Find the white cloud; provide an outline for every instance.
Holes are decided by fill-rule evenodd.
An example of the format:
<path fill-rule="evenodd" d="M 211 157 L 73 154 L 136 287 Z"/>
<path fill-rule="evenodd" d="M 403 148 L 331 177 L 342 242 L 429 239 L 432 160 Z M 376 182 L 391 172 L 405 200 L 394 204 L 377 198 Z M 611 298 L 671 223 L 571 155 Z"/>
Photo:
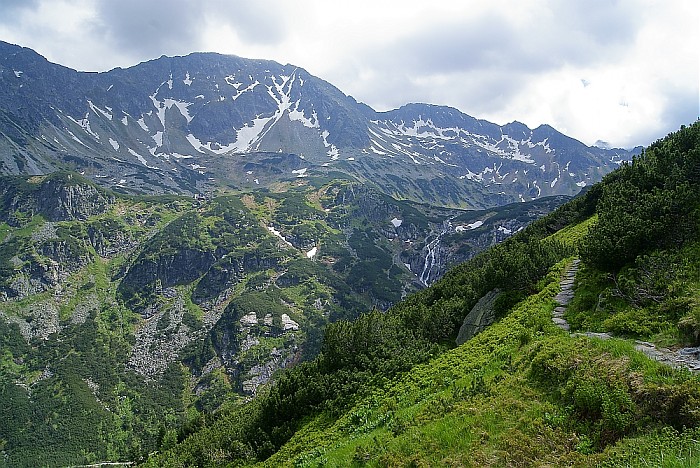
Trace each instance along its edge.
<path fill-rule="evenodd" d="M 0 18 L 0 39 L 35 49 L 50 60 L 80 70 L 101 70 L 130 65 L 162 55 L 180 55 L 195 51 L 211 51 L 296 64 L 381 111 L 410 102 L 427 102 L 453 106 L 471 115 L 501 123 L 518 120 L 534 127 L 545 122 L 589 144 L 601 139 L 619 147 L 646 144 L 698 117 L 699 9 L 694 0 L 638 0 L 567 2 L 553 0 L 428 2 L 413 0 L 331 2 L 320 0 L 203 1 L 175 0 L 34 0 L 23 2 L 3 1 L 3 10 L 13 13 Z"/>

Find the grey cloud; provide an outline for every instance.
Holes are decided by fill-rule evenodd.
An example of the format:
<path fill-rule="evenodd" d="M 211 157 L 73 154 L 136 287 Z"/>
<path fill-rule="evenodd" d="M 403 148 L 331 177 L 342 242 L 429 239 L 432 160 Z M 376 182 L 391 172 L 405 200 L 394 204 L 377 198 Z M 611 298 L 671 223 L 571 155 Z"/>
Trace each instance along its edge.
<path fill-rule="evenodd" d="M 664 126 L 655 138 L 677 130 L 679 125 L 690 125 L 700 118 L 700 90 L 697 88 L 693 90 L 681 90 L 679 89 L 667 91 L 665 97 L 666 100 L 664 108 L 658 120 Z"/>
<path fill-rule="evenodd" d="M 117 49 L 138 56 L 156 57 L 163 54 L 171 54 L 191 50 L 197 45 L 202 15 L 201 7 L 198 3 L 187 0 L 151 1 L 137 0 L 121 0 L 117 2 L 110 0 L 98 0 L 97 7 L 99 22 L 94 24 L 94 33 L 102 36 Z"/>
<path fill-rule="evenodd" d="M 207 13 L 227 22 L 236 32 L 240 38 L 250 43 L 261 44 L 274 44 L 280 42 L 284 37 L 287 31 L 286 23 L 289 19 L 284 17 L 275 2 L 268 0 L 251 1 L 247 0 L 241 1 L 231 1 L 219 0 L 210 4 Z"/>
<path fill-rule="evenodd" d="M 510 29 L 502 16 L 488 15 L 465 23 L 454 23 L 450 22 L 422 30 L 401 41 L 388 41 L 383 44 L 377 45 L 361 54 L 378 66 L 387 66 L 387 61 L 391 68 L 407 69 L 417 73 L 448 73 L 461 72 L 479 69 L 485 66 L 493 67 L 507 59 L 502 52 L 515 41 L 514 31 Z"/>
<path fill-rule="evenodd" d="M 0 0 L 0 11 L 7 12 L 11 9 L 19 8 L 23 8 L 27 9 L 34 8 L 39 4 L 39 0 Z M 10 19 L 9 17 L 5 17 L 5 19 Z"/>
<path fill-rule="evenodd" d="M 491 11 L 467 21 L 457 22 L 446 19 L 443 24 L 434 24 L 424 28 L 405 41 L 388 41 L 367 51 L 366 55 L 378 66 L 388 60 L 392 66 L 411 70 L 415 73 L 455 73 L 499 69 L 506 73 L 519 72 L 540 72 L 558 68 L 566 64 L 589 65 L 612 59 L 624 53 L 625 46 L 631 44 L 635 37 L 637 28 L 633 14 L 625 4 L 618 2 L 611 6 L 609 1 L 600 0 L 589 2 L 551 2 L 533 15 L 540 20 L 531 24 L 515 23 L 501 12 Z"/>
<path fill-rule="evenodd" d="M 553 1 L 542 5 L 542 10 L 533 14 L 540 22 L 529 24 L 518 23 L 498 11 L 490 11 L 470 20 L 457 22 L 446 18 L 443 24 L 425 26 L 407 39 L 387 41 L 383 44 L 373 44 L 371 49 L 360 51 L 357 55 L 363 58 L 364 66 L 374 71 L 372 83 L 355 83 L 350 85 L 355 93 L 372 103 L 383 103 L 387 109 L 409 101 L 418 101 L 450 104 L 471 115 L 478 116 L 504 107 L 542 73 L 557 70 L 566 65 L 592 66 L 619 58 L 636 37 L 638 27 L 627 4 L 623 2 L 612 3 L 600 0 L 585 3 Z"/>
<path fill-rule="evenodd" d="M 274 43 L 283 39 L 284 30 L 283 19 L 268 1 L 253 2 L 216 0 L 207 2 L 198 2 L 191 0 L 148 1 L 144 0 L 98 0 L 97 7 L 98 19 L 93 26 L 94 33 L 102 36 L 117 49 L 139 58 L 150 58 L 162 55 L 184 54 L 201 49 L 202 28 L 206 27 L 206 19 L 213 19 L 222 26 L 228 26 L 246 42 L 264 44 Z"/>
<path fill-rule="evenodd" d="M 0 12 L 3 12 L 0 16 L 0 24 L 6 23 L 7 24 L 17 21 L 16 15 L 21 11 L 34 9 L 39 5 L 39 0 L 0 0 Z"/>
<path fill-rule="evenodd" d="M 342 73 L 329 77 L 330 81 L 339 86 L 341 90 L 352 95 L 357 99 L 370 103 L 376 110 L 387 110 L 399 107 L 410 102 L 421 102 L 450 106 L 475 117 L 494 110 L 503 107 L 519 93 L 524 82 L 532 77 L 519 73 L 505 74 L 495 70 L 487 70 L 480 73 L 463 72 L 442 74 L 438 73 L 423 73 L 419 75 L 409 70 L 375 69 L 369 78 L 362 79 L 357 69 L 346 68 Z"/>
<path fill-rule="evenodd" d="M 582 37 L 586 38 L 587 45 L 609 46 L 618 43 L 628 43 L 636 34 L 639 18 L 638 10 L 640 6 L 631 2 L 603 0 L 590 0 L 585 2 L 568 2 L 554 1 L 550 3 L 552 16 L 556 22 L 560 26 L 557 37 L 566 37 L 568 32 L 573 34 L 573 38 Z"/>

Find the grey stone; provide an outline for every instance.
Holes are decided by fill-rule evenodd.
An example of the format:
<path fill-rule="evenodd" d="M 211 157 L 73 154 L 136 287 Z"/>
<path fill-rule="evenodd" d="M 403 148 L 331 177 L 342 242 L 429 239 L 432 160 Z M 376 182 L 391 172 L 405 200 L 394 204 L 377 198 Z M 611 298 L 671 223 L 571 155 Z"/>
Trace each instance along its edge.
<path fill-rule="evenodd" d="M 467 315 L 464 320 L 460 328 L 457 339 L 455 340 L 457 345 L 461 345 L 467 341 L 495 321 L 495 312 L 494 308 L 495 302 L 502 292 L 498 289 L 494 289 L 482 297 Z"/>

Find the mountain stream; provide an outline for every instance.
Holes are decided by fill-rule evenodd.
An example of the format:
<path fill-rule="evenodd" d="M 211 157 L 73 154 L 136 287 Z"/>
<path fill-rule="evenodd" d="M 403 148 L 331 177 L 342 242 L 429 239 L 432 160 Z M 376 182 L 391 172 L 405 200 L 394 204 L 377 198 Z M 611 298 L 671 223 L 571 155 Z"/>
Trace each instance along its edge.
<path fill-rule="evenodd" d="M 419 279 L 422 284 L 427 287 L 432 283 L 431 279 L 431 275 L 435 266 L 439 259 L 438 255 L 439 251 L 438 251 L 441 237 L 452 230 L 452 220 L 456 216 L 452 216 L 444 221 L 440 232 L 433 241 L 427 244 L 425 248 L 426 252 L 423 269 Z"/>

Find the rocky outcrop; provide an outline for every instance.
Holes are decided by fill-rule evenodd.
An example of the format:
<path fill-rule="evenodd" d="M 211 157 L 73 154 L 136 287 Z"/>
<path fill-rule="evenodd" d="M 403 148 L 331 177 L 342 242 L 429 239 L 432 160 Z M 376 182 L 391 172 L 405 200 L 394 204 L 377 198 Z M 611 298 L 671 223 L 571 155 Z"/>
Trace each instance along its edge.
<path fill-rule="evenodd" d="M 99 223 L 95 223 L 87 227 L 87 233 L 89 241 L 97 254 L 104 258 L 108 258 L 131 251 L 136 248 L 138 244 L 130 235 L 127 229 L 121 226 L 115 220 L 104 220 Z"/>
<path fill-rule="evenodd" d="M 159 294 L 162 289 L 195 281 L 215 263 L 216 259 L 212 252 L 190 249 L 184 249 L 171 253 L 167 253 L 154 258 L 142 257 L 130 267 L 126 275 L 118 287 L 118 291 L 124 301 L 136 305 L 133 298 L 137 295 L 142 298 L 147 298 L 154 294 Z"/>
<path fill-rule="evenodd" d="M 61 178 L 48 178 L 41 186 L 36 195 L 37 210 L 47 219 L 53 221 L 84 220 L 91 216 L 98 215 L 104 213 L 114 201 L 113 197 L 105 194 L 102 190 L 90 183 L 80 180 L 77 175 L 68 174 Z"/>
<path fill-rule="evenodd" d="M 263 363 L 256 365 L 249 369 L 246 375 L 247 379 L 242 382 L 242 390 L 245 395 L 255 395 L 259 387 L 270 381 L 274 373 L 278 370 L 286 367 L 294 362 L 294 356 L 286 355 L 285 350 L 280 350 L 273 348 L 270 353 L 269 360 Z"/>
<path fill-rule="evenodd" d="M 457 345 L 461 345 L 470 339 L 490 325 L 495 321 L 495 304 L 501 293 L 500 289 L 494 289 L 481 298 L 465 318 L 460 328 L 456 342 Z"/>
<path fill-rule="evenodd" d="M 60 269 L 67 272 L 74 272 L 86 265 L 91 261 L 91 257 L 83 243 L 74 239 L 51 239 L 41 244 L 37 249 L 38 253 L 50 259 L 60 265 Z"/>
<path fill-rule="evenodd" d="M 32 216 L 39 214 L 49 221 L 62 221 L 85 220 L 91 216 L 102 214 L 107 211 L 114 201 L 113 195 L 77 174 L 60 172 L 47 176 L 38 176 L 23 178 L 5 178 L 0 191 L 0 197 L 3 209 L 0 213 L 0 218 L 12 226 L 21 226 L 25 220 Z"/>
<path fill-rule="evenodd" d="M 0 320 L 4 320 L 8 323 L 16 323 L 22 336 L 29 342 L 34 339 L 42 339 L 46 340 L 51 334 L 55 333 L 61 329 L 59 321 L 59 311 L 57 305 L 51 300 L 40 302 L 32 304 L 23 309 L 21 316 L 8 315 L 0 310 Z"/>
<path fill-rule="evenodd" d="M 201 333 L 190 329 L 183 321 L 185 313 L 184 301 L 181 295 L 177 296 L 171 305 L 160 308 L 147 319 L 140 323 L 135 333 L 135 342 L 128 363 L 129 367 L 149 379 L 159 375 L 173 362 L 179 357 L 179 353 L 187 344 L 201 337 Z"/>

